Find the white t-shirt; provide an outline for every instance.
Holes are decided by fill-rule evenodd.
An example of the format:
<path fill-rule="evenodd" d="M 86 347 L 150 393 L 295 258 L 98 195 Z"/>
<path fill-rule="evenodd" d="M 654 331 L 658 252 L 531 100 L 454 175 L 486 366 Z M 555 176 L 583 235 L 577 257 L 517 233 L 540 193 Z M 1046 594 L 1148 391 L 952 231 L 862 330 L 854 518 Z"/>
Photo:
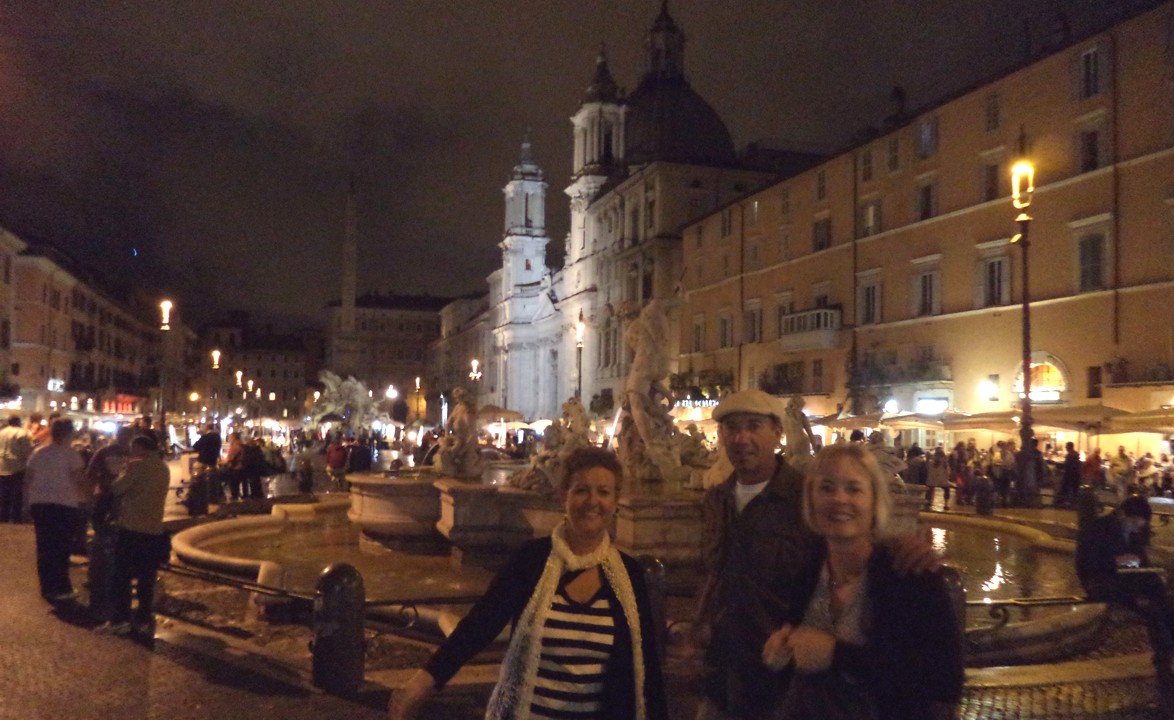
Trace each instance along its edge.
<path fill-rule="evenodd" d="M 26 478 L 29 504 L 54 504 L 72 507 L 80 507 L 86 503 L 85 493 L 75 474 L 84 469 L 84 462 L 79 453 L 67 446 L 50 443 L 36 449 L 30 458 L 26 470 Z"/>
<path fill-rule="evenodd" d="M 769 480 L 755 484 L 749 484 L 735 483 L 735 498 L 737 511 L 740 513 L 752 499 L 758 495 L 768 484 Z"/>

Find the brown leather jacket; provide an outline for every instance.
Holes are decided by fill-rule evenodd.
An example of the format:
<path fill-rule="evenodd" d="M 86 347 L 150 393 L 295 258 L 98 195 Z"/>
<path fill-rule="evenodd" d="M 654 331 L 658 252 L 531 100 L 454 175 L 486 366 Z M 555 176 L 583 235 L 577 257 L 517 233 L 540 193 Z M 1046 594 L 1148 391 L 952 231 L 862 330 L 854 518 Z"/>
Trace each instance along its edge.
<path fill-rule="evenodd" d="M 703 502 L 707 578 L 701 594 L 697 621 L 710 636 L 705 658 L 708 670 L 706 696 L 735 717 L 759 717 L 782 698 L 786 679 L 762 665 L 761 652 L 767 637 L 787 620 L 799 577 L 818 552 L 819 540 L 802 521 L 801 509 L 803 476 L 780 457 L 774 475 L 760 494 L 752 499 L 740 513 L 736 513 L 734 477 L 708 490 Z"/>

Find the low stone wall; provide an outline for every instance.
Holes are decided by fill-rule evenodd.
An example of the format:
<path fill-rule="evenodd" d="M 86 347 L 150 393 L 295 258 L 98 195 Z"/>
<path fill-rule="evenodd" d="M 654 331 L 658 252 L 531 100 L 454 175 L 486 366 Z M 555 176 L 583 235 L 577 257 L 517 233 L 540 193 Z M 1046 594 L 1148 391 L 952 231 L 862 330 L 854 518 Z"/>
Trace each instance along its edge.
<path fill-rule="evenodd" d="M 267 516 L 246 516 L 196 525 L 176 534 L 172 541 L 173 552 L 183 562 L 194 567 L 221 573 L 275 587 L 284 588 L 284 572 L 278 563 L 222 554 L 215 551 L 215 544 L 247 538 L 266 537 L 280 533 L 291 523 L 313 522 L 325 514 L 342 514 L 350 508 L 349 497 L 332 497 L 328 495 L 317 502 L 273 506 L 271 514 Z"/>

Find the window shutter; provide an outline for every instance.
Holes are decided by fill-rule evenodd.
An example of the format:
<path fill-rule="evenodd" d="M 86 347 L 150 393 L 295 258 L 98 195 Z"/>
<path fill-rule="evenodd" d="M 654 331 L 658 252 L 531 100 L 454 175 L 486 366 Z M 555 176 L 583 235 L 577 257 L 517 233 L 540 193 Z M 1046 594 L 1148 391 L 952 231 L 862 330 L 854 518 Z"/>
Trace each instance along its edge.
<path fill-rule="evenodd" d="M 943 295 L 942 278 L 942 274 L 940 270 L 936 270 L 932 273 L 933 283 L 932 310 L 933 315 L 940 315 L 942 312 L 942 299 Z"/>
<path fill-rule="evenodd" d="M 1001 275 L 1002 279 L 1001 288 L 1002 292 L 999 301 L 1001 305 L 1008 305 L 1011 301 L 1011 271 L 1010 273 L 1011 260 L 1010 256 L 1006 256 L 1001 264 Z"/>
<path fill-rule="evenodd" d="M 973 308 L 978 309 L 984 307 L 985 271 L 985 262 L 980 260 L 974 265 L 973 280 Z"/>

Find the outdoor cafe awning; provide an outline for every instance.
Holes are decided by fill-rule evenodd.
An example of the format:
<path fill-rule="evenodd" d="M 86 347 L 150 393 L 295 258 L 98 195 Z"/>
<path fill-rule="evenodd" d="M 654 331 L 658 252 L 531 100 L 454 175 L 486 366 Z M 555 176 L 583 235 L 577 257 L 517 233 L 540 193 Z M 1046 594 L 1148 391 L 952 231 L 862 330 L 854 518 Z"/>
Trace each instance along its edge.
<path fill-rule="evenodd" d="M 490 404 L 478 408 L 477 413 L 478 419 L 485 422 L 515 421 L 522 420 L 524 416 L 520 412 L 504 408 Z"/>

